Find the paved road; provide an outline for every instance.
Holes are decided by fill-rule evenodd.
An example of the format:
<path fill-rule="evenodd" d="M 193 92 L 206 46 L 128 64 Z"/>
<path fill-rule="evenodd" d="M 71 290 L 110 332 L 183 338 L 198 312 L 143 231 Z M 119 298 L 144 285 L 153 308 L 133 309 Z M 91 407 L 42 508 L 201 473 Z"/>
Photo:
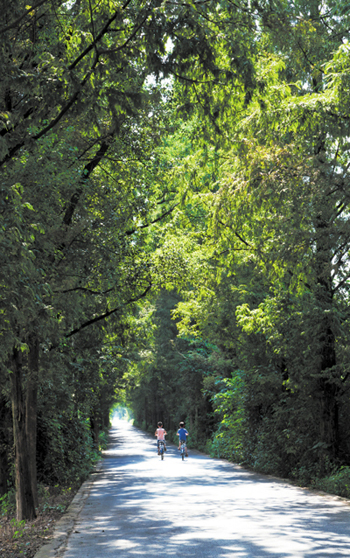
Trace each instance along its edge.
<path fill-rule="evenodd" d="M 246 558 L 293 558 L 350 557 L 350 507 L 347 503 L 290 486 L 285 482 L 253 474 L 224 461 L 214 460 L 199 454 L 192 453 L 187 461 L 182 462 L 174 445 L 169 448 L 163 462 L 156 454 L 154 442 L 149 436 L 121 421 L 111 430 L 111 443 L 103 461 L 103 465 L 68 542 L 64 558 L 134 558 L 139 557 Z"/>

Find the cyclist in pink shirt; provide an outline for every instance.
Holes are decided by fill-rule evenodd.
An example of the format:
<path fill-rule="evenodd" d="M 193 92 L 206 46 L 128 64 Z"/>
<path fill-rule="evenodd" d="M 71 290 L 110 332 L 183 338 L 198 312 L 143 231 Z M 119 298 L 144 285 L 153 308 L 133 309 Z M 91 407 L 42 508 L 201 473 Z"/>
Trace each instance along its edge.
<path fill-rule="evenodd" d="M 159 441 L 163 441 L 164 443 L 164 451 L 166 451 L 166 448 L 165 437 L 167 434 L 167 433 L 163 427 L 163 424 L 160 420 L 158 423 L 158 427 L 155 432 L 155 436 L 157 436 L 157 441 L 158 453 L 159 455 Z"/>

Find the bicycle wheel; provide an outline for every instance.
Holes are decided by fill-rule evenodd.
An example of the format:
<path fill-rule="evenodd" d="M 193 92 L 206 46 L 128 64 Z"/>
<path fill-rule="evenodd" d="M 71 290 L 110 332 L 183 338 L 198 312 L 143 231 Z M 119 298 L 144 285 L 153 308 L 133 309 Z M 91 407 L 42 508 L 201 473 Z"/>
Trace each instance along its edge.
<path fill-rule="evenodd" d="M 161 456 L 161 460 L 164 460 L 164 454 L 162 451 Z"/>
<path fill-rule="evenodd" d="M 185 458 L 184 452 L 181 453 L 182 461 L 184 461 L 184 456 Z"/>

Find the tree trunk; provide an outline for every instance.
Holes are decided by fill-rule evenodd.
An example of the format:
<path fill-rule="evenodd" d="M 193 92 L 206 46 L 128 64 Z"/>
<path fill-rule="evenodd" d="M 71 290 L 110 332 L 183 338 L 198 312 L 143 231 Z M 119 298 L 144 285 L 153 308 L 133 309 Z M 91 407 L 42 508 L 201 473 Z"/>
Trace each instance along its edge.
<path fill-rule="evenodd" d="M 333 302 L 331 271 L 332 255 L 332 242 L 329 225 L 331 218 L 325 202 L 316 222 L 317 240 L 317 251 L 316 256 L 317 268 L 317 286 L 316 297 L 322 314 L 318 329 L 318 338 L 320 350 L 320 372 L 318 381 L 320 404 L 320 439 L 325 446 L 324 455 L 333 458 L 337 456 L 339 449 L 339 424 L 337 394 L 338 390 L 334 377 L 336 362 L 335 337 L 332 324 Z"/>
<path fill-rule="evenodd" d="M 26 417 L 22 383 L 22 354 L 14 348 L 11 360 L 11 371 L 10 376 L 14 441 L 15 447 L 15 468 L 16 492 L 17 520 L 31 520 L 36 517 L 35 506 L 32 489 L 28 456 L 28 451 L 26 435 Z"/>
<path fill-rule="evenodd" d="M 326 447 L 326 451 L 330 457 L 334 458 L 338 455 L 339 447 L 339 423 L 338 410 L 337 393 L 338 389 L 333 379 L 333 375 L 330 369 L 336 366 L 335 340 L 335 336 L 329 323 L 324 325 L 324 333 L 321 339 L 322 346 L 321 363 L 321 377 L 319 383 L 321 391 L 320 405 L 321 409 L 320 418 L 320 436 Z M 328 379 L 322 375 L 329 370 Z"/>
<path fill-rule="evenodd" d="M 91 417 L 90 418 L 90 427 L 94 444 L 94 446 L 97 452 L 99 451 L 99 419 L 98 414 L 94 411 Z"/>
<path fill-rule="evenodd" d="M 38 381 L 39 359 L 39 342 L 36 336 L 32 336 L 29 341 L 28 370 L 28 377 L 26 387 L 26 431 L 28 455 L 28 464 L 30 472 L 31 482 L 32 489 L 35 507 L 38 507 L 37 480 L 36 447 L 37 449 L 37 393 Z"/>
<path fill-rule="evenodd" d="M 109 410 L 108 408 L 104 410 L 103 417 L 103 424 L 104 428 L 108 428 L 110 425 L 110 417 Z"/>

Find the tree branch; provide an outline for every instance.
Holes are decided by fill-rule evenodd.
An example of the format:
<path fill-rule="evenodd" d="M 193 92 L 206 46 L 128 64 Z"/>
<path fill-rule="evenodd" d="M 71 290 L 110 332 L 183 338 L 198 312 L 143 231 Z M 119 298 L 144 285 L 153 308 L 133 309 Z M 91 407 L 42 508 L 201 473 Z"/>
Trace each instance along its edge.
<path fill-rule="evenodd" d="M 97 44 L 108 31 L 110 26 L 115 20 L 118 16 L 120 12 L 116 11 L 113 16 L 109 19 L 105 25 L 101 30 L 94 41 L 83 51 L 69 67 L 70 70 L 74 69 L 79 63 L 89 52 L 95 48 Z M 129 4 L 130 4 L 132 0 L 127 0 L 123 6 L 121 11 L 124 11 Z"/>
<path fill-rule="evenodd" d="M 235 237 L 236 235 L 238 239 L 246 245 L 246 246 L 251 248 L 251 245 L 246 241 L 241 236 L 238 232 L 234 231 Z"/>
<path fill-rule="evenodd" d="M 129 42 L 135 37 L 137 33 L 141 28 L 147 19 L 149 15 L 149 13 L 147 13 L 143 20 L 141 22 L 135 29 L 133 32 L 123 44 L 118 47 L 111 49 L 98 51 L 100 55 L 105 55 L 117 52 L 121 50 L 126 47 Z"/>
<path fill-rule="evenodd" d="M 160 221 L 167 216 L 172 213 L 173 210 L 178 206 L 180 202 L 179 202 L 174 205 L 167 211 L 165 212 L 160 216 L 149 223 L 140 226 L 133 229 L 131 229 L 125 232 L 126 235 L 131 235 L 138 231 L 139 230 L 146 228 Z"/>
<path fill-rule="evenodd" d="M 338 291 L 343 287 L 346 282 L 350 277 L 350 273 L 346 275 L 343 280 L 338 283 L 338 285 L 333 288 L 335 289 L 332 289 L 332 294 L 336 293 Z"/>
<path fill-rule="evenodd" d="M 32 12 L 37 8 L 46 3 L 49 3 L 48 0 L 41 0 L 34 5 L 29 7 L 23 15 L 18 18 L 11 24 L 7 25 L 7 26 L 0 29 L 0 33 L 3 33 L 17 26 L 26 16 Z M 62 5 L 65 2 L 61 2 Z"/>
<path fill-rule="evenodd" d="M 34 136 L 29 139 L 36 141 L 42 137 L 48 133 L 55 126 L 75 103 L 78 99 L 80 94 L 88 79 L 98 63 L 98 59 L 96 58 L 91 68 L 87 73 L 83 80 L 81 81 L 79 89 L 77 90 L 68 102 L 61 110 L 59 114 L 44 128 Z M 0 167 L 13 158 L 13 157 L 25 144 L 25 140 L 22 140 L 10 150 L 8 154 L 4 157 L 0 163 Z"/>
<path fill-rule="evenodd" d="M 72 196 L 69 203 L 64 215 L 63 222 L 68 227 L 71 223 L 73 215 L 78 203 L 83 190 L 83 185 L 89 177 L 93 171 L 99 164 L 108 150 L 110 146 L 110 142 L 104 140 L 101 145 L 99 150 L 94 157 L 84 168 L 81 179 L 81 185 Z"/>
<path fill-rule="evenodd" d="M 106 319 L 111 315 L 119 311 L 122 307 L 137 301 L 145 297 L 152 287 L 152 284 L 149 284 L 148 286 L 142 294 L 134 298 L 129 299 L 123 306 L 117 307 L 91 319 L 86 322 L 82 324 L 77 328 L 73 330 L 69 333 L 65 335 L 65 338 L 69 338 L 74 335 L 93 324 Z"/>

